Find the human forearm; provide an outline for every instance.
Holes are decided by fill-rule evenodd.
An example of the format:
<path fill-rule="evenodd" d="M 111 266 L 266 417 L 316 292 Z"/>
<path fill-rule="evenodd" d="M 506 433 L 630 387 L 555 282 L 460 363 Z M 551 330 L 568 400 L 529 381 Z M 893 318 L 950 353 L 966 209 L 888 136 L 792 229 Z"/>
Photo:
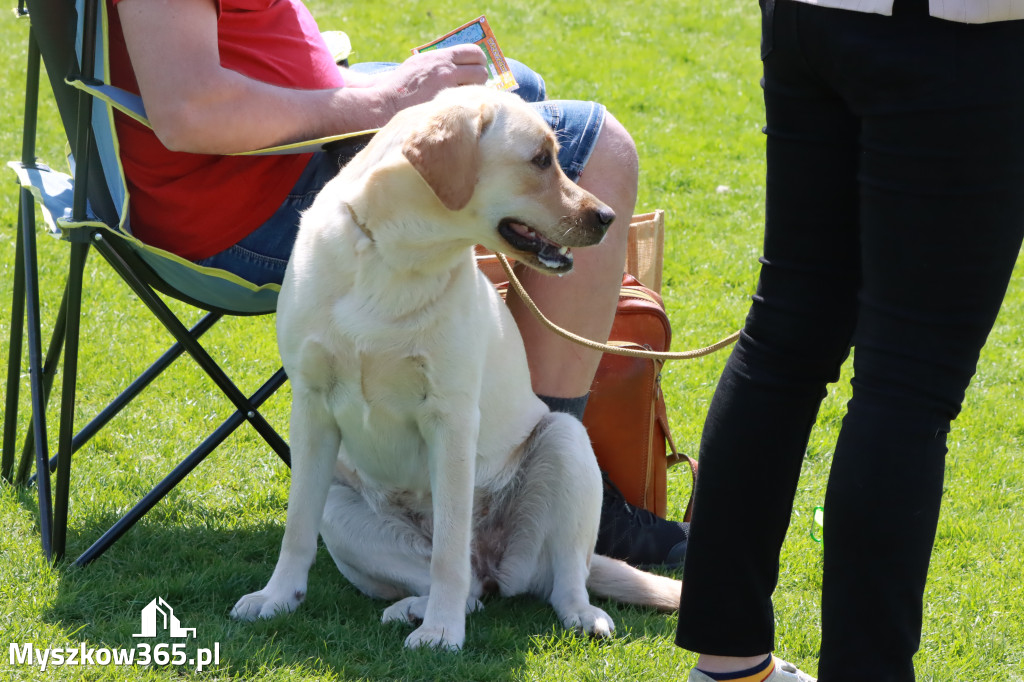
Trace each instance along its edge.
<path fill-rule="evenodd" d="M 477 47 L 464 45 L 415 55 L 392 71 L 354 79 L 351 87 L 328 89 L 302 89 L 268 83 L 221 64 L 217 8 L 211 0 L 123 0 L 116 5 L 134 75 L 156 135 L 169 148 L 178 151 L 221 154 L 241 152 L 282 143 L 379 127 L 400 109 L 427 100 L 443 88 L 486 81 L 484 53 Z M 275 54 L 265 55 L 272 62 Z"/>
<path fill-rule="evenodd" d="M 485 82 L 487 75 L 482 53 L 476 46 L 459 46 L 451 49 L 416 55 L 393 70 L 370 76 L 347 73 L 346 77 L 361 76 L 352 86 L 328 90 L 299 90 L 270 85 L 218 66 L 210 70 L 202 78 L 190 79 L 173 88 L 153 88 L 148 99 L 145 84 L 140 83 L 154 129 L 164 144 L 172 150 L 205 153 L 235 153 L 289 142 L 381 127 L 399 110 L 429 100 L 441 89 Z M 157 109 L 150 110 L 149 101 L 156 101 Z"/>
<path fill-rule="evenodd" d="M 147 102 L 147 108 L 154 131 L 165 146 L 176 151 L 212 154 L 229 154 L 307 139 L 379 127 L 394 114 L 387 107 L 387 101 L 376 88 L 342 88 L 330 90 L 293 90 L 256 81 L 223 68 L 216 78 L 172 100 L 160 101 L 155 108 Z"/>

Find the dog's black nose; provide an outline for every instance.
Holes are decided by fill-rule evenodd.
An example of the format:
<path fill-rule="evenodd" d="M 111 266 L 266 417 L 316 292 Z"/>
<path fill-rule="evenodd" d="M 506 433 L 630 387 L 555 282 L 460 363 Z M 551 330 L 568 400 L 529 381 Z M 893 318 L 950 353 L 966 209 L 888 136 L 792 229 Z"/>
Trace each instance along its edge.
<path fill-rule="evenodd" d="M 604 206 L 598 210 L 596 215 L 598 223 L 602 230 L 606 232 L 616 217 L 615 213 L 609 206 Z"/>

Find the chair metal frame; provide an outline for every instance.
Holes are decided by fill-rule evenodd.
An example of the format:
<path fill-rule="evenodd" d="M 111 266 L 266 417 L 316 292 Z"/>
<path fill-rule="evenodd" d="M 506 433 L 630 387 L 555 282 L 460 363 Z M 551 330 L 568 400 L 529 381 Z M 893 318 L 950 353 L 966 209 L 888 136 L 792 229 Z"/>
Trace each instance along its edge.
<path fill-rule="evenodd" d="M 171 471 L 156 487 L 77 558 L 75 565 L 86 565 L 100 556 L 245 421 L 249 423 L 287 465 L 290 461 L 289 446 L 259 412 L 259 408 L 287 380 L 283 369 L 278 369 L 253 395 L 245 396 L 198 341 L 222 316 L 250 314 L 213 308 L 198 302 L 162 281 L 112 229 L 98 227 L 64 231 L 60 237 L 69 243 L 70 257 L 64 292 L 45 356 L 42 351 L 35 198 L 27 187 L 20 188 L 2 452 L 0 475 L 17 484 L 31 483 L 28 474 L 34 459 L 39 503 L 42 551 L 50 561 L 61 561 L 65 555 L 72 456 L 177 358 L 188 353 L 235 407 L 235 412 Z M 73 1 L 64 0 L 59 11 L 52 0 L 19 0 L 18 13 L 30 18 L 23 139 L 21 165 L 36 169 L 35 145 L 40 85 L 40 61 L 44 61 L 75 160 L 72 220 L 84 221 L 88 208 L 112 226 L 118 223 L 99 163 L 91 128 L 93 97 L 65 82 L 65 63 L 71 63 L 70 80 L 94 73 L 99 0 L 86 0 L 80 61 L 75 51 L 74 32 L 68 33 L 67 12 L 75 13 Z M 90 248 L 99 253 L 175 339 L 173 345 L 76 435 L 74 428 L 84 267 Z M 21 364 L 27 346 L 31 418 L 16 471 L 14 465 L 18 428 Z M 63 366 L 56 454 L 51 457 L 46 408 L 62 354 Z M 171 310 L 158 292 L 207 310 L 207 314 L 189 329 Z"/>

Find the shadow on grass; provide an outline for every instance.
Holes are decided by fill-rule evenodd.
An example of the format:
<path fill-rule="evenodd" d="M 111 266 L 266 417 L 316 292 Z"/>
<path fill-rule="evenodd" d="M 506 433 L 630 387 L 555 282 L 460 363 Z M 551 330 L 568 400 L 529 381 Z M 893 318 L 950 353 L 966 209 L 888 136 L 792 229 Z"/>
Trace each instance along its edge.
<path fill-rule="evenodd" d="M 199 648 L 219 650 L 219 664 L 210 670 L 220 678 L 255 679 L 305 679 L 516 680 L 530 656 L 572 648 L 594 647 L 597 656 L 607 647 L 644 638 L 669 638 L 674 631 L 674 618 L 635 608 L 601 603 L 617 623 L 618 635 L 606 644 L 563 633 L 549 605 L 533 598 L 489 599 L 484 610 L 468 617 L 466 646 L 461 654 L 404 650 L 403 643 L 412 626 L 379 623 L 386 603 L 363 596 L 340 575 L 323 546 L 309 577 L 308 597 L 296 613 L 254 623 L 237 623 L 227 615 L 238 597 L 263 587 L 273 568 L 284 528 L 275 523 L 247 527 L 241 518 L 231 526 L 170 523 L 167 514 L 193 521 L 204 514 L 200 504 L 178 501 L 153 518 L 144 519 L 103 556 L 87 567 L 60 566 L 56 598 L 43 617 L 69 635 L 69 642 L 52 646 L 133 648 L 137 645 L 184 642 L 190 659 Z M 196 629 L 195 639 L 172 639 L 160 627 L 156 638 L 140 638 L 142 609 L 157 596 L 166 600 L 183 627 Z M 117 518 L 103 512 L 85 520 L 88 527 L 69 530 L 69 556 L 76 555 Z M 171 671 L 171 676 L 194 668 L 186 665 Z M 26 494 L 21 501 L 27 505 L 32 497 Z"/>

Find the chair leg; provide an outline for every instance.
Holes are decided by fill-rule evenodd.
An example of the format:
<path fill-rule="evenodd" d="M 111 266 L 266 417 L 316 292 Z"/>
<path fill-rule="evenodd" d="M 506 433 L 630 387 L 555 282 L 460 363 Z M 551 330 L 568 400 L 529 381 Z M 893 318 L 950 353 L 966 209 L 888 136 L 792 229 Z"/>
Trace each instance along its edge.
<path fill-rule="evenodd" d="M 42 402 L 44 406 L 49 404 L 49 400 L 52 390 L 52 385 L 60 363 L 66 329 L 68 289 L 66 285 L 64 293 L 52 331 L 50 343 L 42 365 Z M 24 442 L 19 465 L 15 479 L 19 484 L 26 483 L 30 485 L 35 482 L 37 474 L 29 477 L 28 472 L 35 455 L 35 433 L 29 429 Z M 50 471 L 54 471 L 54 466 L 50 466 Z"/>
<path fill-rule="evenodd" d="M 141 374 L 97 415 L 76 434 L 72 442 L 71 453 L 75 453 L 110 421 L 168 367 L 186 351 L 180 342 L 176 342 L 145 371 Z M 216 323 L 223 315 L 216 313 L 206 313 L 188 332 L 193 338 L 198 339 Z M 57 459 L 51 457 L 50 466 L 52 471 L 56 469 Z"/>
<path fill-rule="evenodd" d="M 94 245 L 176 340 L 183 344 L 186 350 L 253 427 L 287 464 L 289 447 L 206 351 L 197 341 L 189 336 L 188 331 L 158 295 L 137 276 L 114 246 L 98 231 Z"/>
<path fill-rule="evenodd" d="M 176 342 L 146 370 L 141 374 L 74 436 L 71 442 L 71 454 L 73 455 L 115 417 L 157 377 L 185 352 L 183 346 Z M 223 316 L 216 313 L 208 313 L 188 331 L 197 340 Z M 49 461 L 49 470 L 52 474 L 57 470 L 58 456 L 54 455 Z M 28 478 L 28 485 L 34 484 L 35 476 Z M 29 449 L 30 438 L 25 446 Z"/>
<path fill-rule="evenodd" d="M 18 413 L 20 394 L 20 380 L 23 345 L 25 306 L 25 286 L 23 236 L 20 223 L 20 212 L 16 243 L 10 329 L 9 352 L 6 384 L 4 425 L 2 447 L 2 457 L 0 457 L 0 476 L 9 482 L 13 482 L 14 449 L 16 444 Z"/>
<path fill-rule="evenodd" d="M 69 491 L 78 365 L 83 274 L 89 243 L 72 242 L 65 301 L 66 327 L 64 338 L 64 359 L 59 430 L 58 434 L 57 473 L 54 495 L 54 514 L 52 546 L 55 561 L 63 558 L 66 542 Z"/>
<path fill-rule="evenodd" d="M 75 560 L 75 565 L 84 566 L 98 558 L 196 467 L 222 442 L 248 418 L 242 411 L 236 411 L 194 451 L 180 463 L 136 505 Z M 283 369 L 279 369 L 248 401 L 255 408 L 261 406 L 287 379 Z"/>
<path fill-rule="evenodd" d="M 49 561 L 53 559 L 52 536 L 53 513 L 48 464 L 48 445 L 46 427 L 43 368 L 41 344 L 40 306 L 35 229 L 34 201 L 27 189 L 21 189 L 19 223 L 23 239 L 23 264 L 25 275 L 25 294 L 27 313 L 27 326 L 32 426 L 35 445 L 42 550 Z"/>

